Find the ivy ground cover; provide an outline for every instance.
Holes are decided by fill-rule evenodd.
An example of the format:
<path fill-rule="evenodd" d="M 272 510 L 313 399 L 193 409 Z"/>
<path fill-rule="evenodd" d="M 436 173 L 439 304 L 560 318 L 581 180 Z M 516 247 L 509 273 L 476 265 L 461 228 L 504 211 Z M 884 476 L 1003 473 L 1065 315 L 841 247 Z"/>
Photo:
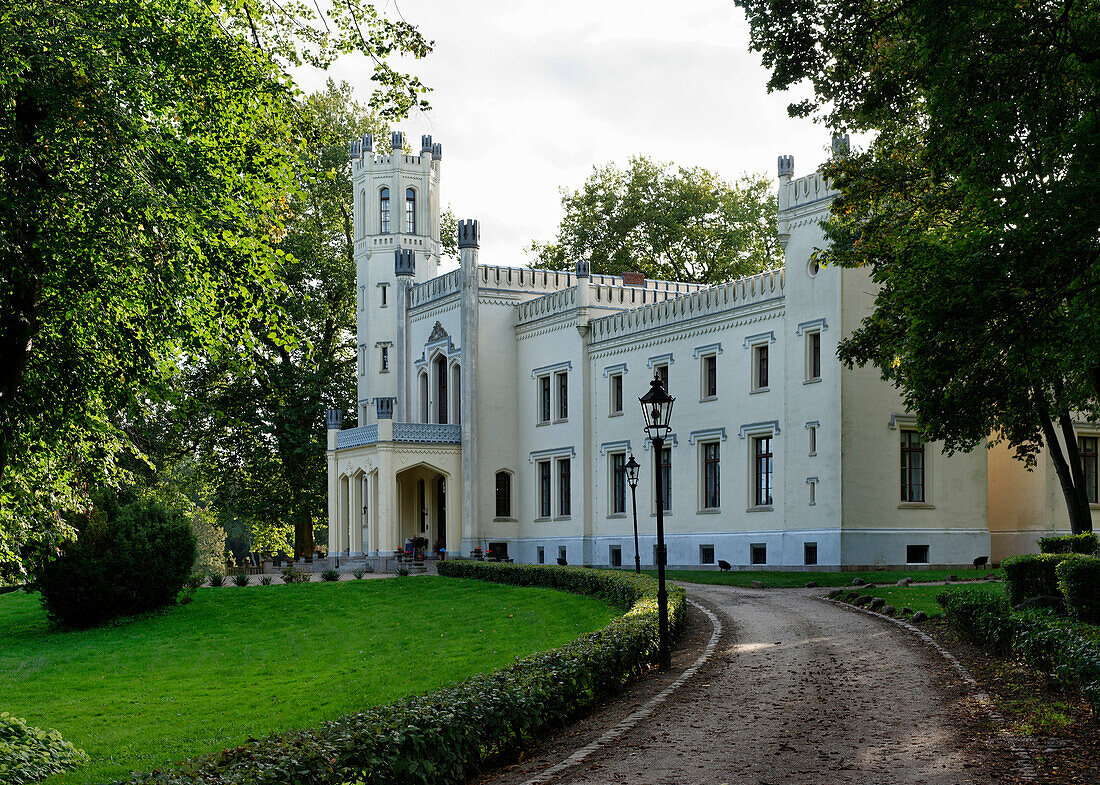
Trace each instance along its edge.
<path fill-rule="evenodd" d="M 98 783 L 244 742 L 250 736 L 303 727 L 500 668 L 521 656 L 559 646 L 586 632 L 604 627 L 618 612 L 594 598 L 540 589 L 423 576 L 418 578 L 201 589 L 192 603 L 118 625 L 86 631 L 57 632 L 48 627 L 37 597 L 18 593 L 0 596 L 0 707 L 40 727 L 53 728 L 89 754 L 92 763 L 78 771 L 52 778 L 51 783 Z"/>

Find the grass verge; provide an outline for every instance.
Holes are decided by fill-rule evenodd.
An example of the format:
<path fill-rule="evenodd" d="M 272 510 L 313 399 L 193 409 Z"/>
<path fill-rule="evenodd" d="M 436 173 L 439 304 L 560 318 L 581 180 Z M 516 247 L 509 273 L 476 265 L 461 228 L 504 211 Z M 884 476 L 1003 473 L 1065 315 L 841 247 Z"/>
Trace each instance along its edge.
<path fill-rule="evenodd" d="M 902 578 L 907 577 L 918 583 L 941 581 L 948 575 L 954 575 L 961 581 L 975 581 L 985 579 L 991 572 L 999 578 L 1003 577 L 1000 569 L 966 570 L 958 569 L 898 570 L 827 572 L 761 571 L 737 571 L 721 572 L 716 568 L 712 570 L 668 570 L 665 575 L 672 580 L 694 583 L 743 587 L 749 587 L 753 581 L 760 581 L 765 588 L 782 588 L 801 587 L 806 583 L 812 581 L 823 587 L 851 586 L 854 579 L 859 578 L 869 583 L 895 583 Z M 645 570 L 645 574 L 656 577 L 656 570 Z"/>
<path fill-rule="evenodd" d="M 93 758 L 88 767 L 51 779 L 50 783 L 96 783 L 241 743 L 247 738 L 310 725 L 497 669 L 523 656 L 555 647 L 608 623 L 618 612 L 594 598 L 466 580 L 423 577 L 405 580 L 364 581 L 200 590 L 192 603 L 118 625 L 84 631 L 49 630 L 36 596 L 19 593 L 0 596 L 0 707 L 40 727 L 54 728 Z"/>
<path fill-rule="evenodd" d="M 930 618 L 941 616 L 944 611 L 935 599 L 944 589 L 943 585 L 916 585 L 909 587 L 877 587 L 873 588 L 851 587 L 860 594 L 864 594 L 885 599 L 887 605 L 893 605 L 900 612 L 901 608 L 908 607 L 915 611 L 922 611 Z M 1003 595 L 1003 584 L 990 582 L 968 585 L 967 589 L 974 589 L 998 595 Z"/>

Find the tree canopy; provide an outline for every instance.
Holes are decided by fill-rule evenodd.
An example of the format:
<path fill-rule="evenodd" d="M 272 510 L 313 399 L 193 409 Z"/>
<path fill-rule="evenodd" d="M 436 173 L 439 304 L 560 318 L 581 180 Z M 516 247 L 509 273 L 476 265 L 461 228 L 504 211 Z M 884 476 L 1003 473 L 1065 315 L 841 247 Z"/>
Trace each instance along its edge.
<path fill-rule="evenodd" d="M 0 7 L 0 342 L 0 566 L 16 572 L 72 534 L 60 512 L 83 507 L 91 487 L 124 479 L 125 455 L 140 455 L 130 431 L 160 394 L 156 381 L 171 377 L 184 357 L 207 356 L 244 363 L 262 345 L 294 346 L 278 312 L 287 292 L 286 211 L 297 191 L 295 170 L 301 145 L 294 126 L 294 89 L 284 67 L 302 59 L 322 65 L 354 46 L 375 58 L 373 109 L 382 117 L 396 117 L 423 103 L 423 86 L 386 65 L 393 54 L 424 56 L 431 47 L 410 24 L 383 20 L 369 4 L 352 0 L 323 18 L 303 4 L 256 0 L 211 5 L 193 0 L 78 0 L 66 4 L 34 0 Z"/>
<path fill-rule="evenodd" d="M 871 131 L 873 137 L 866 150 L 836 156 L 823 170 L 840 192 L 825 228 L 831 245 L 819 254 L 823 262 L 868 269 L 879 288 L 874 312 L 840 347 L 841 358 L 851 364 L 872 363 L 900 389 L 928 439 L 943 440 L 946 450 L 971 449 L 989 437 L 1008 440 L 1019 458 L 1032 464 L 1042 447 L 1048 448 L 1064 492 L 1073 531 L 1092 528 L 1073 421 L 1098 415 L 1100 392 L 1100 183 L 1095 176 L 1100 158 L 1100 9 L 1095 2 L 1058 1 L 1002 3 L 913 0 L 877 3 L 842 0 L 736 0 L 749 13 L 753 46 L 772 70 L 770 89 L 785 89 L 805 81 L 813 85 L 816 98 L 791 105 L 793 115 L 813 115 L 836 130 Z"/>
<path fill-rule="evenodd" d="M 701 167 L 685 168 L 655 162 L 645 157 L 633 157 L 625 170 L 612 165 L 596 167 L 579 191 L 562 191 L 563 218 L 555 241 L 547 243 L 533 242 L 529 248 L 537 268 L 571 270 L 580 259 L 588 260 L 594 273 L 617 275 L 627 272 L 641 272 L 650 278 L 708 283 L 723 281 L 782 265 L 782 254 L 776 231 L 776 207 L 768 178 L 749 174 L 732 183 Z"/>

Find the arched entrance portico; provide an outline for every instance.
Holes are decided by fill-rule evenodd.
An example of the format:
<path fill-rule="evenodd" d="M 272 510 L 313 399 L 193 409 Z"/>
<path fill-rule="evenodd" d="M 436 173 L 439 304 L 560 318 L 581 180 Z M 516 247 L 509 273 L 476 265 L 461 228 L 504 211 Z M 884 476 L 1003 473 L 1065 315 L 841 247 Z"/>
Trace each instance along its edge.
<path fill-rule="evenodd" d="M 452 485 L 449 475 L 430 465 L 421 463 L 398 472 L 396 476 L 397 497 L 396 512 L 397 535 L 395 547 L 402 548 L 407 538 L 424 537 L 428 542 L 427 551 L 433 553 L 449 548 L 448 522 L 455 513 Z"/>

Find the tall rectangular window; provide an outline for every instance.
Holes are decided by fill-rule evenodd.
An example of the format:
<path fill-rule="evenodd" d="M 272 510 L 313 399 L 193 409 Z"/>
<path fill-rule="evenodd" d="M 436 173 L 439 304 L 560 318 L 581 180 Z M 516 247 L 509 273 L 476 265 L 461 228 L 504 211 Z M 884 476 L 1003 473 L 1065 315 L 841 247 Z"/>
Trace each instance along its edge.
<path fill-rule="evenodd" d="M 569 458 L 558 459 L 559 489 L 559 516 L 567 516 L 571 514 L 571 480 L 570 475 L 571 463 Z"/>
<path fill-rule="evenodd" d="M 388 307 L 388 285 L 384 284 L 379 286 L 381 299 L 381 307 Z"/>
<path fill-rule="evenodd" d="M 551 517 L 551 466 L 550 461 L 540 461 L 538 464 L 539 478 L 539 516 L 543 518 L 547 518 Z"/>
<path fill-rule="evenodd" d="M 614 374 L 609 377 L 610 386 L 609 396 L 610 394 L 609 412 L 612 414 L 619 414 L 623 412 L 623 379 L 622 374 Z"/>
<path fill-rule="evenodd" d="M 669 385 L 669 370 L 667 364 L 662 364 L 654 366 L 655 374 L 660 377 L 667 392 Z"/>
<path fill-rule="evenodd" d="M 538 378 L 539 390 L 539 423 L 545 423 L 550 422 L 551 418 L 551 381 L 549 375 L 545 375 Z"/>
<path fill-rule="evenodd" d="M 381 370 L 385 371 L 389 370 L 389 362 L 388 347 L 381 347 Z"/>
<path fill-rule="evenodd" d="M 755 361 L 754 364 L 754 383 L 753 387 L 757 390 L 767 388 L 769 383 L 769 348 L 766 344 L 754 348 Z"/>
<path fill-rule="evenodd" d="M 809 437 L 809 456 L 815 456 L 817 452 L 817 438 L 816 434 L 817 430 L 817 426 L 812 425 L 808 427 Z"/>
<path fill-rule="evenodd" d="M 405 230 L 409 234 L 416 234 L 415 209 L 415 190 L 409 187 L 406 191 Z"/>
<path fill-rule="evenodd" d="M 671 447 L 662 447 L 661 452 L 661 458 L 659 468 L 659 475 L 657 479 L 660 485 L 662 495 L 663 509 L 666 512 L 670 512 L 672 508 L 672 489 L 671 478 L 672 474 Z"/>
<path fill-rule="evenodd" d="M 625 453 L 612 453 L 611 458 L 612 484 L 612 513 L 625 513 L 626 484 Z"/>
<path fill-rule="evenodd" d="M 1079 440 L 1079 450 L 1084 472 L 1087 497 L 1090 504 L 1100 503 L 1098 495 L 1098 437 L 1081 436 Z"/>
<path fill-rule="evenodd" d="M 755 487 L 754 502 L 755 506 L 770 506 L 773 502 L 773 467 L 772 436 L 762 436 L 754 438 L 754 463 Z"/>
<path fill-rule="evenodd" d="M 901 433 L 901 502 L 925 502 L 925 473 L 924 446 L 918 432 L 904 429 Z"/>
<path fill-rule="evenodd" d="M 496 517 L 503 518 L 511 517 L 511 474 L 506 471 L 501 471 L 496 473 Z"/>
<path fill-rule="evenodd" d="M 380 214 L 380 234 L 388 234 L 390 231 L 390 193 L 389 188 L 385 187 L 381 189 L 379 198 Z"/>
<path fill-rule="evenodd" d="M 702 356 L 703 390 L 703 398 L 712 398 L 717 396 L 717 359 L 715 354 Z"/>
<path fill-rule="evenodd" d="M 568 373 L 562 372 L 557 374 L 558 388 L 558 419 L 563 420 L 568 418 Z"/>
<path fill-rule="evenodd" d="M 704 480 L 703 509 L 716 509 L 720 507 L 720 446 L 718 442 L 711 442 L 703 444 Z"/>
<path fill-rule="evenodd" d="M 820 332 L 807 333 L 808 349 L 807 379 L 812 380 L 819 379 L 821 375 L 821 337 Z"/>

